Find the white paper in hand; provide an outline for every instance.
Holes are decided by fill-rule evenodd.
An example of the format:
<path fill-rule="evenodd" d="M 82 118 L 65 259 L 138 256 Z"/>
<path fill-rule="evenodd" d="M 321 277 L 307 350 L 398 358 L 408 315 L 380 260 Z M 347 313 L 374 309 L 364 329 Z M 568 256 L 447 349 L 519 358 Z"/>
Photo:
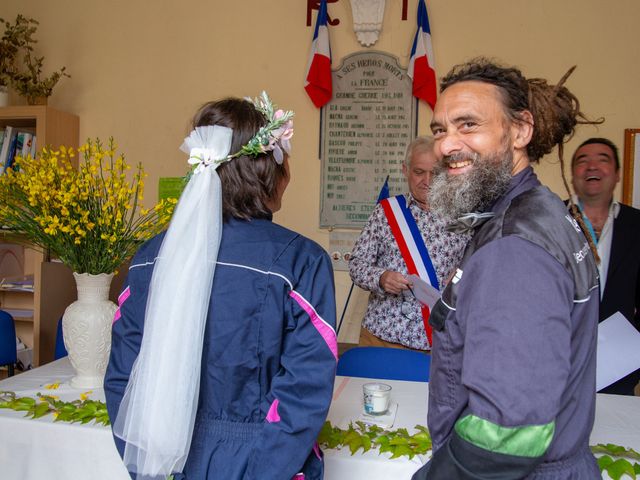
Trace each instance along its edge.
<path fill-rule="evenodd" d="M 432 309 L 435 304 L 440 298 L 441 295 L 439 291 L 416 275 L 412 274 L 407 277 L 413 283 L 412 291 L 416 299 L 422 304 L 428 306 L 430 310 Z"/>
<path fill-rule="evenodd" d="M 620 312 L 617 312 L 599 324 L 598 331 L 597 358 L 596 389 L 599 390 L 608 386 L 632 372 L 640 367 L 640 334 Z"/>

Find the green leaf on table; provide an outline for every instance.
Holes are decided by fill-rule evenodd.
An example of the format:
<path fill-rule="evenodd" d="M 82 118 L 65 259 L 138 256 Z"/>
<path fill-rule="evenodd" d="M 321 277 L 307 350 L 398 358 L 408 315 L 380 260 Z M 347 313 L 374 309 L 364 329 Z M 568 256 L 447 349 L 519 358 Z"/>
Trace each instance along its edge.
<path fill-rule="evenodd" d="M 362 446 L 362 436 L 355 430 L 351 429 L 347 434 L 344 439 L 344 443 L 348 446 L 352 455 L 354 455 L 357 450 Z"/>
<path fill-rule="evenodd" d="M 49 414 L 54 414 L 54 421 L 75 422 L 88 423 L 93 420 L 96 424 L 101 424 L 106 426 L 110 424 L 105 402 L 90 400 L 83 401 L 79 400 L 75 400 L 68 402 L 63 401 L 52 395 L 38 393 L 37 398 L 27 397 L 16 397 L 15 392 L 0 392 L 0 396 L 3 400 L 0 403 L 0 408 L 7 408 L 17 411 L 24 411 L 26 417 L 36 419 Z"/>
<path fill-rule="evenodd" d="M 363 449 L 363 452 L 366 452 L 371 449 L 372 445 L 372 441 L 370 437 L 366 434 L 361 436 L 361 441 Z"/>
<path fill-rule="evenodd" d="M 640 453 L 631 448 L 627 448 L 609 443 L 610 444 L 599 444 L 590 447 L 592 452 L 597 454 L 601 453 L 621 457 L 623 457 L 640 460 Z"/>
<path fill-rule="evenodd" d="M 618 480 L 625 474 L 629 475 L 631 478 L 636 479 L 634 468 L 629 461 L 622 458 L 620 458 L 607 465 L 605 469 L 612 480 Z"/>
<path fill-rule="evenodd" d="M 393 453 L 391 457 L 391 459 L 400 457 L 404 455 L 408 455 L 411 459 L 414 455 L 410 448 L 406 445 L 398 445 L 394 448 Z"/>
<path fill-rule="evenodd" d="M 602 471 L 606 469 L 606 467 L 613 463 L 613 459 L 609 456 L 608 455 L 604 455 L 598 458 L 597 457 L 597 462 L 600 469 Z"/>
<path fill-rule="evenodd" d="M 50 408 L 49 404 L 45 402 L 40 402 L 42 403 L 37 404 L 34 409 L 32 414 L 32 418 L 36 419 L 42 417 L 50 412 Z"/>
<path fill-rule="evenodd" d="M 332 429 L 331 424 L 329 421 L 325 421 L 321 429 L 317 440 L 318 440 L 319 443 L 325 443 L 329 438 L 332 432 Z"/>
<path fill-rule="evenodd" d="M 388 444 L 380 445 L 379 449 L 379 453 L 381 454 L 385 452 L 390 452 L 394 453 L 396 447 Z"/>
<path fill-rule="evenodd" d="M 392 439 L 391 439 L 389 443 L 392 445 L 403 445 L 407 446 L 409 445 L 409 441 L 408 438 L 400 437 L 396 437 Z"/>

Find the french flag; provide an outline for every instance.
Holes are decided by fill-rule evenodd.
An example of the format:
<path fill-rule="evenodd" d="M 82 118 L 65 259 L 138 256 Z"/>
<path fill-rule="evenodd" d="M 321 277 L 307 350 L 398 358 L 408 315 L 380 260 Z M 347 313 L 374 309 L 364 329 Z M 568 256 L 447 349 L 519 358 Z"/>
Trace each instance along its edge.
<path fill-rule="evenodd" d="M 383 185 L 379 193 L 378 198 L 376 203 L 380 203 L 383 200 L 389 198 L 390 194 L 390 191 L 388 183 L 389 181 L 389 176 L 388 174 Z"/>
<path fill-rule="evenodd" d="M 417 30 L 412 47 L 408 70 L 408 75 L 413 81 L 413 95 L 427 102 L 433 110 L 436 100 L 436 79 L 434 67 L 434 59 L 428 18 L 426 5 L 424 0 L 419 0 L 417 19 Z"/>
<path fill-rule="evenodd" d="M 331 100 L 332 96 L 331 53 L 330 49 L 327 17 L 327 4 L 326 0 L 321 1 L 314 33 L 309 62 L 305 79 L 305 89 L 307 93 L 316 107 L 320 108 Z"/>

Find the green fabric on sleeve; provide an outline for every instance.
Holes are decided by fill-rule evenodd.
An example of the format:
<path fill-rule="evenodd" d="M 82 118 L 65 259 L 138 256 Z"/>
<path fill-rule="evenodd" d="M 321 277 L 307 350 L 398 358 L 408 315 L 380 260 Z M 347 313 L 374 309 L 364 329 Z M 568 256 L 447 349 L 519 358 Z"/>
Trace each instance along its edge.
<path fill-rule="evenodd" d="M 533 458 L 542 456 L 549 447 L 555 431 L 555 421 L 542 425 L 534 425 L 519 427 L 504 427 L 473 415 L 467 415 L 456 422 L 455 429 L 459 436 L 466 441 L 480 448 L 497 453 Z"/>

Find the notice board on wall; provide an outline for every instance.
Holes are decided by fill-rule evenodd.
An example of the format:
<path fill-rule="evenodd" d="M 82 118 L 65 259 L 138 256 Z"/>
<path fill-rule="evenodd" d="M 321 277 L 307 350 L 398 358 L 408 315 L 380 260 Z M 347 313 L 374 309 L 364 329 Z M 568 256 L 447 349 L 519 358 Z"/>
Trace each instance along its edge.
<path fill-rule="evenodd" d="M 320 211 L 320 226 L 326 228 L 346 228 L 361 229 L 374 207 L 384 181 L 389 175 L 389 188 L 392 195 L 398 194 L 406 190 L 406 182 L 402 172 L 402 166 L 407 146 L 415 137 L 417 129 L 417 103 L 412 94 L 412 81 L 393 55 L 382 52 L 368 51 L 355 53 L 344 58 L 340 66 L 332 72 L 334 97 L 321 111 L 321 147 L 322 177 Z"/>

